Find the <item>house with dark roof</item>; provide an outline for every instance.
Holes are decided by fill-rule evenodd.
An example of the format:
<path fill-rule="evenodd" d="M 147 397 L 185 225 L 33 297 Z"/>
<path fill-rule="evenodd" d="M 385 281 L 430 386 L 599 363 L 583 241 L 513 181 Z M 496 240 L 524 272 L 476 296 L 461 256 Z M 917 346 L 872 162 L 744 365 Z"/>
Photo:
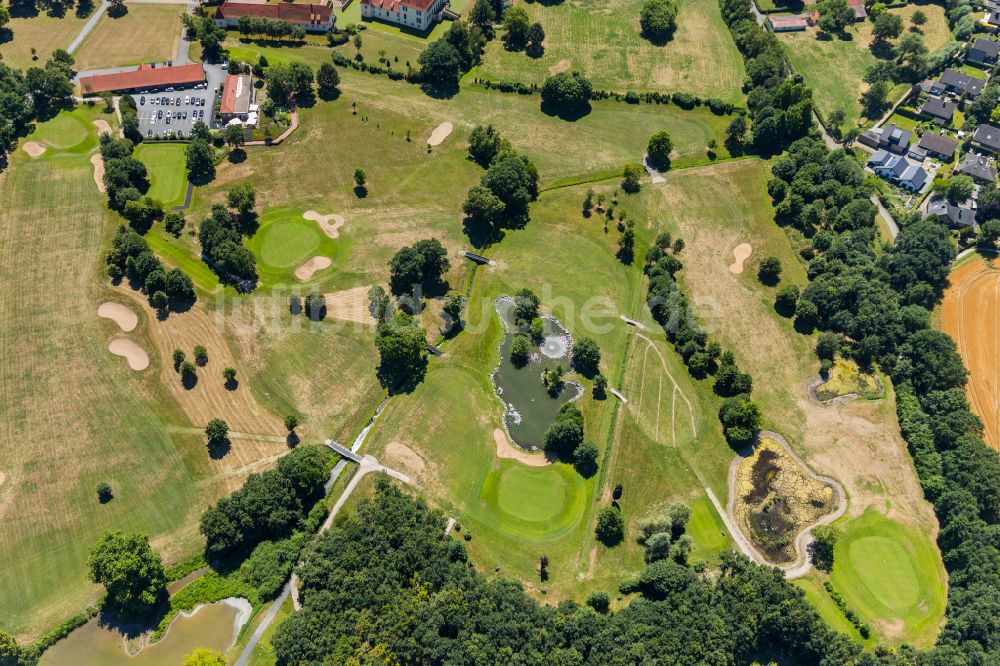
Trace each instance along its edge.
<path fill-rule="evenodd" d="M 217 8 L 214 15 L 215 23 L 224 28 L 235 29 L 241 16 L 246 16 L 288 22 L 301 26 L 308 32 L 320 33 L 327 32 L 334 27 L 335 19 L 332 9 L 327 5 L 281 2 L 275 3 L 241 2 L 225 1 Z"/>
<path fill-rule="evenodd" d="M 442 14 L 448 7 L 448 0 L 361 0 L 361 13 L 363 19 L 378 19 L 420 31 L 426 31 L 441 18 Z"/>
<path fill-rule="evenodd" d="M 979 95 L 986 82 L 983 80 L 950 68 L 945 70 L 937 80 L 931 83 L 929 92 L 936 95 L 944 94 L 946 93 L 958 97 L 964 94 L 971 99 Z"/>
<path fill-rule="evenodd" d="M 916 193 L 923 189 L 929 178 L 928 173 L 920 166 L 912 163 L 903 156 L 890 153 L 880 149 L 875 152 L 869 159 L 867 165 L 875 174 L 903 189 Z"/>
<path fill-rule="evenodd" d="M 954 158 L 958 142 L 953 139 L 931 132 L 925 132 L 918 143 L 918 147 L 926 151 L 926 154 L 946 162 L 951 162 Z"/>
<path fill-rule="evenodd" d="M 879 135 L 878 148 L 884 149 L 896 153 L 904 153 L 908 150 L 912 135 L 912 132 L 903 129 L 891 123 L 887 123 L 882 129 Z"/>
<path fill-rule="evenodd" d="M 966 60 L 972 63 L 980 65 L 989 66 L 996 65 L 1000 56 L 1000 43 L 991 39 L 982 37 L 977 39 L 969 49 L 966 55 Z"/>
<path fill-rule="evenodd" d="M 952 120 L 956 106 L 954 103 L 943 100 L 937 97 L 928 97 L 918 111 L 922 115 L 927 117 L 937 124 L 943 125 L 950 124 Z"/>
<path fill-rule="evenodd" d="M 1000 29 L 1000 10 L 992 9 L 984 14 L 983 18 L 980 20 L 980 24 L 984 29 L 995 31 Z"/>
<path fill-rule="evenodd" d="M 972 145 L 983 150 L 994 153 L 1000 153 L 1000 128 L 986 124 L 981 124 L 978 127 L 972 139 Z"/>
<path fill-rule="evenodd" d="M 970 152 L 965 157 L 960 164 L 954 171 L 955 173 L 967 175 L 979 181 L 992 184 L 996 180 L 997 172 L 994 166 L 991 158 Z"/>
<path fill-rule="evenodd" d="M 971 226 L 975 223 L 976 210 L 972 208 L 961 206 L 957 206 L 948 201 L 947 197 L 941 197 L 935 196 L 928 201 L 926 218 L 930 218 L 935 219 L 951 227 L 958 228 Z"/>

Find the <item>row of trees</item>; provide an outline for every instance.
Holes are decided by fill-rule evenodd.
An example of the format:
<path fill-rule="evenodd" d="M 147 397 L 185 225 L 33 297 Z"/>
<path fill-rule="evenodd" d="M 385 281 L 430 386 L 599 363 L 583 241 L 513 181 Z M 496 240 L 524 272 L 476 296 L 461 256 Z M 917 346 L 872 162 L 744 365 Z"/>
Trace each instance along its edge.
<path fill-rule="evenodd" d="M 930 310 L 939 302 L 955 252 L 944 226 L 912 214 L 899 218 L 901 230 L 894 245 L 879 255 L 874 251 L 875 217 L 858 165 L 841 151 L 829 152 L 819 139 L 805 139 L 791 145 L 788 156 L 773 166 L 772 196 L 785 196 L 777 208 L 777 222 L 806 228 L 813 237 L 808 272 L 810 282 L 796 303 L 797 319 L 807 315 L 816 326 L 841 336 L 836 346 L 828 335 L 821 338 L 827 357 L 834 345 L 864 364 L 878 363 L 892 378 L 897 396 L 897 414 L 925 494 L 935 507 L 941 527 L 937 542 L 949 575 L 948 621 L 935 648 L 923 657 L 923 663 L 985 663 L 1000 656 L 995 621 L 984 623 L 982 619 L 999 617 L 1000 547 L 995 537 L 1000 527 L 1000 456 L 982 442 L 982 423 L 970 410 L 964 389 L 968 377 L 952 338 L 930 327 Z"/>
<path fill-rule="evenodd" d="M 237 22 L 237 29 L 241 35 L 248 37 L 253 36 L 259 38 L 265 37 L 272 40 L 303 41 L 307 33 L 303 27 L 288 21 L 245 15 L 239 18 Z"/>
<path fill-rule="evenodd" d="M 172 306 L 187 307 L 197 299 L 191 278 L 177 267 L 168 270 L 149 248 L 145 239 L 131 228 L 120 226 L 105 257 L 108 276 L 115 280 L 127 277 L 134 282 L 149 297 L 151 305 L 162 310 Z"/>
<path fill-rule="evenodd" d="M 468 663 L 472 656 L 480 663 L 607 664 L 668 663 L 748 663 L 761 653 L 802 664 L 903 664 L 908 651 L 866 653 L 845 636 L 831 632 L 794 586 L 776 569 L 757 566 L 744 557 L 730 552 L 723 554 L 718 577 L 705 577 L 677 559 L 659 556 L 663 548 L 658 545 L 651 563 L 621 591 L 637 594 L 624 609 L 610 614 L 608 593 L 596 592 L 586 606 L 571 601 L 542 606 L 526 594 L 519 583 L 499 576 L 489 581 L 470 566 L 464 544 L 444 534 L 444 517 L 379 478 L 374 499 L 362 501 L 357 510 L 310 545 L 299 568 L 303 609 L 278 626 L 272 640 L 278 664 L 333 663 Z M 682 535 L 672 546 L 683 551 Z"/>
<path fill-rule="evenodd" d="M 234 185 L 227 193 L 228 208 L 221 204 L 213 205 L 211 215 L 204 220 L 199 229 L 199 241 L 205 261 L 223 281 L 232 284 L 242 291 L 251 292 L 257 285 L 258 278 L 255 255 L 242 243 L 242 235 L 251 233 L 256 229 L 255 200 L 255 189 L 248 183 Z"/>

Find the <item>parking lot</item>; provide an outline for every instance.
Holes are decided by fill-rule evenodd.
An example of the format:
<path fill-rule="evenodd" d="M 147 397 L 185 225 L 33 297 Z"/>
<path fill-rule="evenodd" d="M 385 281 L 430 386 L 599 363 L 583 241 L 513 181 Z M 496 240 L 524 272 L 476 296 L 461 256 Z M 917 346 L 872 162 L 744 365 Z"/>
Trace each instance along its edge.
<path fill-rule="evenodd" d="M 137 109 L 141 135 L 145 137 L 164 136 L 172 132 L 180 136 L 188 136 L 195 122 L 201 121 L 210 126 L 212 118 L 215 90 L 205 83 L 198 87 L 171 89 L 133 94 Z"/>

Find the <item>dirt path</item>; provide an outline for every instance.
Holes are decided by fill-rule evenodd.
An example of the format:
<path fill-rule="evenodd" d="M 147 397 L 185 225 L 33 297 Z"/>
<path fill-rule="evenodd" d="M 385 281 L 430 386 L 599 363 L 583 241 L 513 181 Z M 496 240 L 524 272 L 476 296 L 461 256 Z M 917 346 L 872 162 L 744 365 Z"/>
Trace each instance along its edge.
<path fill-rule="evenodd" d="M 774 564 L 767 561 L 743 534 L 735 520 L 736 482 L 737 474 L 740 464 L 747 457 L 739 454 L 732 460 L 728 473 L 728 488 L 729 498 L 725 511 L 724 521 L 741 549 L 746 553 L 748 548 L 753 554 L 752 559 L 769 566 L 775 566 L 783 571 L 787 579 L 794 579 L 806 575 L 813 566 L 808 557 L 808 547 L 812 542 L 812 530 L 819 526 L 829 524 L 843 516 L 848 507 L 845 490 L 838 481 L 830 477 L 816 474 L 791 448 L 781 435 L 768 431 L 761 431 L 758 437 L 772 439 L 783 447 L 787 454 L 813 479 L 831 485 L 836 496 L 836 507 L 834 511 L 823 516 L 815 522 L 803 528 L 795 538 L 796 560 L 790 563 Z"/>

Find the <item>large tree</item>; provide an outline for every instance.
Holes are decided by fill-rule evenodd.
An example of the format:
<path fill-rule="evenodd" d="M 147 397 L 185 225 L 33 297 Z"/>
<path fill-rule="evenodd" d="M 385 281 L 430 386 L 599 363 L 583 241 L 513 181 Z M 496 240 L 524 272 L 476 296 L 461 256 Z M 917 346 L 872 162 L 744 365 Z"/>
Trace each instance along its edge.
<path fill-rule="evenodd" d="M 397 314 L 394 320 L 381 325 L 377 328 L 375 343 L 380 356 L 376 374 L 380 384 L 392 394 L 411 392 L 422 381 L 427 365 L 427 343 L 424 331 L 405 314 Z"/>
<path fill-rule="evenodd" d="M 592 92 L 591 82 L 578 71 L 571 72 L 561 72 L 550 77 L 544 82 L 541 92 L 542 107 L 559 115 L 577 116 L 586 113 L 590 107 L 589 102 Z"/>
<path fill-rule="evenodd" d="M 452 44 L 441 39 L 431 43 L 419 56 L 420 74 L 421 81 L 429 90 L 447 93 L 457 89 L 462 65 L 462 57 Z"/>
<path fill-rule="evenodd" d="M 652 166 L 661 171 L 668 169 L 670 165 L 670 155 L 673 149 L 673 144 L 670 134 L 665 130 L 653 134 L 649 140 L 647 147 L 647 152 L 649 161 Z"/>
<path fill-rule="evenodd" d="M 640 12 L 640 24 L 643 36 L 658 43 L 668 40 L 673 34 L 676 28 L 676 18 L 679 11 L 675 0 L 645 0 Z"/>
<path fill-rule="evenodd" d="M 88 560 L 89 577 L 94 582 L 104 586 L 108 594 L 108 600 L 124 620 L 142 619 L 146 617 L 164 597 L 167 579 L 161 558 L 150 546 L 148 536 L 143 534 L 114 531 L 105 533 L 91 548 Z"/>
<path fill-rule="evenodd" d="M 186 149 L 186 166 L 191 182 L 197 184 L 206 184 L 215 178 L 215 160 L 212 148 L 207 141 L 195 138 L 188 145 Z"/>

